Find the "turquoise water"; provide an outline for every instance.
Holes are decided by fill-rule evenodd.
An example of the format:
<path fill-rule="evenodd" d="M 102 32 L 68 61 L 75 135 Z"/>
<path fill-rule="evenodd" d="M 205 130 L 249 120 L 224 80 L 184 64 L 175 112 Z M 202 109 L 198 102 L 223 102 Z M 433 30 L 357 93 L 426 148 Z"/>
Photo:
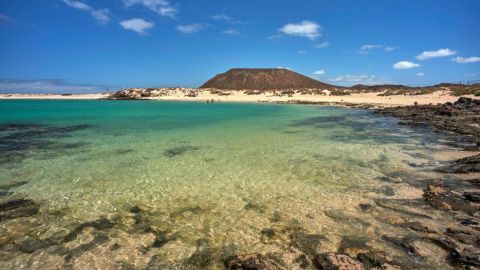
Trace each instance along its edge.
<path fill-rule="evenodd" d="M 423 173 L 425 168 L 412 167 L 411 163 L 432 163 L 431 153 L 438 148 L 438 135 L 419 133 L 398 124 L 395 119 L 378 116 L 367 110 L 297 105 L 157 102 L 153 101 L 47 101 L 9 100 L 0 102 L 0 185 L 23 181 L 27 183 L 12 189 L 13 193 L 7 196 L 28 198 L 39 204 L 39 214 L 4 221 L 0 243 L 3 269 L 42 268 L 118 269 L 122 264 L 144 269 L 155 256 L 174 269 L 188 267 L 213 269 L 222 268 L 221 258 L 228 253 L 237 254 L 253 253 L 280 254 L 287 264 L 306 251 L 302 245 L 295 242 L 292 229 L 310 235 L 322 235 L 322 243 L 314 248 L 316 252 L 335 251 L 345 236 L 361 236 L 374 248 L 389 249 L 392 254 L 402 254 L 380 239 L 386 233 L 402 234 L 405 230 L 395 224 L 407 219 L 392 212 L 365 212 L 358 209 L 360 203 L 374 204 L 374 199 L 397 198 L 421 198 L 421 188 L 407 183 L 386 183 L 378 178 L 396 174 L 412 176 Z M 86 228 L 73 241 L 61 242 L 27 253 L 9 248 L 29 239 L 59 239 L 83 223 L 104 218 L 114 224 L 111 229 Z M 91 242 L 95 244 L 76 252 L 73 259 L 58 251 L 60 246 L 66 253 Z M 108 240 L 96 241 L 97 229 L 107 236 Z M 199 242 L 208 244 L 208 255 L 203 254 Z M 265 229 L 274 229 L 275 236 L 265 237 Z M 388 188 L 396 190 L 394 197 L 382 191 Z M 198 261 L 199 254 L 209 259 L 201 265 Z M 438 212 L 428 212 L 434 217 L 444 219 Z M 155 242 L 159 237 L 165 238 L 161 245 Z M 147 230 L 138 229 L 139 224 L 147 226 Z M 436 258 L 431 263 L 443 266 Z"/>

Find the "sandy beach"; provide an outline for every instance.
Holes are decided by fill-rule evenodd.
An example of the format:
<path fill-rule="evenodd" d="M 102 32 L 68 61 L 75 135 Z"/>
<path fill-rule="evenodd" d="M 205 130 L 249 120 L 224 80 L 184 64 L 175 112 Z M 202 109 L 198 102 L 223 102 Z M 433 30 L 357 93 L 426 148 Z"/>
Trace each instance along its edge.
<path fill-rule="evenodd" d="M 412 105 L 416 102 L 419 104 L 433 104 L 451 102 L 455 101 L 459 98 L 440 91 L 426 95 L 420 95 L 414 96 L 408 95 L 378 96 L 383 92 L 373 93 L 364 93 L 341 96 L 321 95 L 304 95 L 297 93 L 289 97 L 285 95 L 281 96 L 274 95 L 272 91 L 256 95 L 248 95 L 241 91 L 228 91 L 229 95 L 224 96 L 222 95 L 212 94 L 208 91 L 198 91 L 197 97 L 187 97 L 183 91 L 175 91 L 163 96 L 147 98 L 149 99 L 162 100 L 187 101 L 203 101 L 212 100 L 224 102 L 287 102 L 291 101 L 316 102 L 348 103 L 361 104 L 368 104 L 388 106 L 407 105 Z"/>
<path fill-rule="evenodd" d="M 291 96 L 283 95 L 282 96 L 276 95 L 271 91 L 254 95 L 249 95 L 242 91 L 224 91 L 230 95 L 213 94 L 208 90 L 194 90 L 197 94 L 195 97 L 187 95 L 192 89 L 171 90 L 165 91 L 164 95 L 157 95 L 150 97 L 142 97 L 141 93 L 144 89 L 138 89 L 138 95 L 133 95 L 132 98 L 155 100 L 176 101 L 194 101 L 205 102 L 212 99 L 217 102 L 269 102 L 273 103 L 280 102 L 308 102 L 317 103 L 326 102 L 352 104 L 360 104 L 386 106 L 400 106 L 413 105 L 415 102 L 419 104 L 434 104 L 450 102 L 454 102 L 459 98 L 450 94 L 439 91 L 431 94 L 423 95 L 403 95 L 379 96 L 383 92 L 361 93 L 341 96 L 301 94 L 296 93 Z M 64 100 L 91 100 L 108 98 L 110 94 L 100 93 L 93 94 L 75 94 L 71 95 L 49 94 L 0 94 L 0 99 L 41 99 Z M 479 98 L 469 94 L 469 98 Z"/>

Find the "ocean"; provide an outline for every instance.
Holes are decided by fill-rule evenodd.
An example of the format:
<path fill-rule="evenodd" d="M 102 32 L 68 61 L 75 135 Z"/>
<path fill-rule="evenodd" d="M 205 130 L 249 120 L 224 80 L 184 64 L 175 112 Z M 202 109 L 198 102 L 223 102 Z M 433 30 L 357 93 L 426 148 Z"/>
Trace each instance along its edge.
<path fill-rule="evenodd" d="M 378 200 L 397 205 L 404 198 L 421 200 L 423 184 L 420 177 L 428 173 L 435 151 L 448 148 L 442 141 L 441 135 L 400 125 L 397 120 L 362 109 L 319 106 L 246 103 L 213 103 L 145 101 L 19 100 L 0 100 L 0 186 L 4 186 L 0 198 L 2 202 L 17 198 L 25 200 L 37 210 L 17 217 L 0 216 L 0 269 L 60 269 L 71 267 L 78 269 L 120 269 L 123 265 L 141 269 L 148 267 L 162 269 L 222 269 L 225 258 L 232 255 L 253 253 L 268 254 L 295 268 L 294 259 L 302 255 L 311 256 L 319 252 L 334 251 L 349 243 L 358 249 L 374 248 L 386 251 L 402 259 L 408 256 L 383 239 L 384 235 L 406 235 L 408 230 L 398 224 L 412 221 L 416 218 L 378 205 Z M 433 255 L 426 262 L 434 267 L 449 268 L 442 258 Z M 421 209 L 435 220 L 448 222 L 449 217 L 433 210 Z"/>

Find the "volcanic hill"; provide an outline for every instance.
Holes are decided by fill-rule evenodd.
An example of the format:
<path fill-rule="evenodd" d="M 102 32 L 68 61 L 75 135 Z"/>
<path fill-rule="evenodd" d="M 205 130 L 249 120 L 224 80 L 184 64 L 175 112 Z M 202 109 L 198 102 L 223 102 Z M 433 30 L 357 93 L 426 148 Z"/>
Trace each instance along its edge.
<path fill-rule="evenodd" d="M 276 90 L 293 89 L 312 88 L 321 89 L 342 88 L 336 86 L 330 85 L 313 79 L 286 69 L 280 69 L 276 68 L 268 69 L 256 69 L 240 68 L 238 69 L 231 69 L 225 73 L 219 74 L 205 83 L 199 88 L 209 88 L 235 90 Z"/>

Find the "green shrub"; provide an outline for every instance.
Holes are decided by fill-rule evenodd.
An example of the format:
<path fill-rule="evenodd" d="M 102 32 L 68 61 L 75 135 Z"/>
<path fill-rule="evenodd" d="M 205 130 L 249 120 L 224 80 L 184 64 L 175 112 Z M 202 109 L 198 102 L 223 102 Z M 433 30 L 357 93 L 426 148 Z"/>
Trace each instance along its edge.
<path fill-rule="evenodd" d="M 480 96 L 480 90 L 479 90 L 473 95 L 477 96 Z"/>

